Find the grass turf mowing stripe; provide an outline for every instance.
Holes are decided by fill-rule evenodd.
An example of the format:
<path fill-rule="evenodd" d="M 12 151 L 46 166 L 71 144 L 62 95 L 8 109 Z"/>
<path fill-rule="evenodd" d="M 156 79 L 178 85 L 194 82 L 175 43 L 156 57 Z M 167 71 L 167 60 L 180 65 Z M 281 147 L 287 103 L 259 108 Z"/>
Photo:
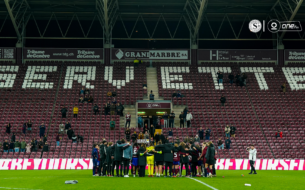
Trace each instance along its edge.
<path fill-rule="evenodd" d="M 44 190 L 42 189 L 35 189 L 23 188 L 19 188 L 5 187 L 0 187 L 0 189 L 9 189 L 22 190 Z"/>
<path fill-rule="evenodd" d="M 219 190 L 203 182 L 193 178 L 189 178 L 196 181 L 214 190 Z"/>

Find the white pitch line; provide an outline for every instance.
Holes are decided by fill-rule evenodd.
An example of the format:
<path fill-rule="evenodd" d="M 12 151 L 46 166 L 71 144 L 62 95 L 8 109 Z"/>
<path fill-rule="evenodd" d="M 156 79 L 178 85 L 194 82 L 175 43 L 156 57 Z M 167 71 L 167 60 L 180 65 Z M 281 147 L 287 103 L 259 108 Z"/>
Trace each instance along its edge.
<path fill-rule="evenodd" d="M 23 188 L 19 188 L 5 187 L 0 187 L 0 189 L 9 189 L 22 190 L 44 190 L 42 189 L 35 189 Z"/>
<path fill-rule="evenodd" d="M 215 188 L 199 180 L 192 178 L 188 178 L 194 180 L 210 188 L 214 190 L 219 190 Z"/>

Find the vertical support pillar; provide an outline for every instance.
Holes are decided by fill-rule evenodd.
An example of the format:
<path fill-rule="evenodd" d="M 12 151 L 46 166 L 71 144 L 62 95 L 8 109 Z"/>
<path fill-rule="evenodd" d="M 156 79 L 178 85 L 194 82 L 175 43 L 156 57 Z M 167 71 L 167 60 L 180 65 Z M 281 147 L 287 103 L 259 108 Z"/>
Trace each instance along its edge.
<path fill-rule="evenodd" d="M 193 65 L 198 65 L 197 53 L 198 49 L 198 45 L 196 44 L 192 44 L 191 47 L 191 58 L 190 58 L 192 66 Z"/>
<path fill-rule="evenodd" d="M 16 45 L 16 64 L 20 65 L 18 64 L 23 64 L 23 56 L 22 58 L 23 51 L 22 53 L 23 49 L 23 43 L 21 42 L 17 42 Z"/>
<path fill-rule="evenodd" d="M 104 64 L 106 65 L 110 65 L 111 63 L 110 64 L 111 57 L 110 59 L 111 52 L 110 54 L 111 49 L 111 45 L 109 44 L 104 44 Z"/>
<path fill-rule="evenodd" d="M 277 66 L 278 65 L 283 66 L 285 65 L 284 54 L 284 45 L 281 43 L 279 43 L 277 48 L 278 54 Z"/>

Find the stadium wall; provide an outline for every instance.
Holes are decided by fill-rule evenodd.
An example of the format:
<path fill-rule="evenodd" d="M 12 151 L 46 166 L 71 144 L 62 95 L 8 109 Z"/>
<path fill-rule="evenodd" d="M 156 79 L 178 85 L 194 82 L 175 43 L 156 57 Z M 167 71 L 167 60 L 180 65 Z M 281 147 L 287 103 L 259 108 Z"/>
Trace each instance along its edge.
<path fill-rule="evenodd" d="M 88 159 L 0 159 L 0 170 L 81 170 L 92 169 L 93 165 L 91 159 L 87 158 Z M 256 170 L 297 170 L 304 171 L 305 169 L 304 160 L 299 160 L 277 159 L 257 159 L 255 166 Z M 248 159 L 218 159 L 216 165 L 217 170 L 250 170 L 250 165 Z"/>

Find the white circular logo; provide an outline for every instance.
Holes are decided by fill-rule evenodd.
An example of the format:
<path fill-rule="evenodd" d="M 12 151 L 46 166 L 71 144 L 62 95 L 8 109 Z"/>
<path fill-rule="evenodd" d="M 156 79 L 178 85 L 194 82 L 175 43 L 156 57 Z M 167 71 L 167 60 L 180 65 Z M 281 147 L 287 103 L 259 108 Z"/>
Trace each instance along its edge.
<path fill-rule="evenodd" d="M 249 30 L 254 33 L 255 33 L 259 32 L 262 28 L 262 25 L 260 21 L 258 20 L 251 20 L 249 24 Z"/>

